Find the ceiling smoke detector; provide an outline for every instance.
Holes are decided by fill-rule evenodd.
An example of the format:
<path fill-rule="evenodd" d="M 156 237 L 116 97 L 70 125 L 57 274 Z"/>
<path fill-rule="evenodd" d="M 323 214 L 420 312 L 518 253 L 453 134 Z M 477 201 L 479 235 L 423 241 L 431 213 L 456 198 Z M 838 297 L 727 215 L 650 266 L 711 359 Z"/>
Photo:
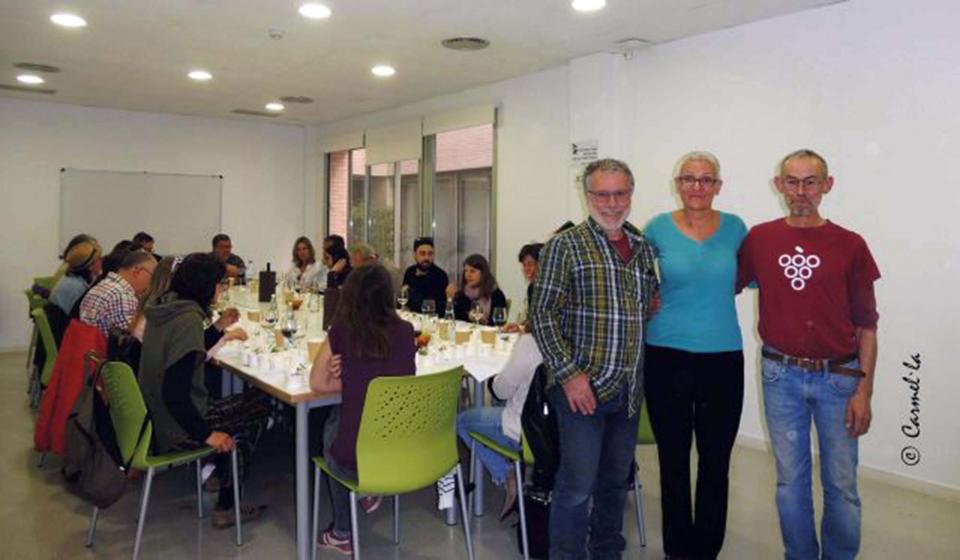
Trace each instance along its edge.
<path fill-rule="evenodd" d="M 477 37 L 456 37 L 446 39 L 441 42 L 442 46 L 452 50 L 461 51 L 475 51 L 487 48 L 491 44 L 488 40 Z"/>
<path fill-rule="evenodd" d="M 57 73 L 61 71 L 59 67 L 43 64 L 23 62 L 18 62 L 13 64 L 14 67 L 20 69 L 48 73 Z"/>
<path fill-rule="evenodd" d="M 302 104 L 309 104 L 314 102 L 313 98 L 305 96 L 284 96 L 280 97 L 280 101 L 285 103 Z"/>
<path fill-rule="evenodd" d="M 654 44 L 653 42 L 645 39 L 637 38 L 629 38 L 618 41 L 614 44 L 612 52 L 622 55 L 627 60 L 631 60 L 638 51 L 648 48 Z"/>

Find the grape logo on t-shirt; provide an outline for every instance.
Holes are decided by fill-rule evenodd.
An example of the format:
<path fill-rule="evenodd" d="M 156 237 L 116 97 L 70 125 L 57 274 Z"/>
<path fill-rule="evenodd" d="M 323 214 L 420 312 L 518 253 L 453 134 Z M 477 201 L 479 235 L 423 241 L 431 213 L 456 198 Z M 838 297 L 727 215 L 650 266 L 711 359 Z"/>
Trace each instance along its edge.
<path fill-rule="evenodd" d="M 802 291 L 806 286 L 806 282 L 812 277 L 814 269 L 818 268 L 821 263 L 820 257 L 816 255 L 805 255 L 804 249 L 799 246 L 795 246 L 795 254 L 781 254 L 778 260 L 778 264 L 783 268 L 785 277 L 790 280 L 791 287 L 796 291 Z"/>

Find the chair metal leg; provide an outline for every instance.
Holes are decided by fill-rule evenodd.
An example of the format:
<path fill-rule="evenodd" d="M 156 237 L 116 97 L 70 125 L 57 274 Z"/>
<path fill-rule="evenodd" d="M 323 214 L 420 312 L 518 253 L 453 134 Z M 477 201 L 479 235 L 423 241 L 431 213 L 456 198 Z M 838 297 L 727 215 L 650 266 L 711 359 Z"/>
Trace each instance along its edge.
<path fill-rule="evenodd" d="M 41 452 L 38 460 L 37 467 L 38 468 L 42 468 L 44 464 L 46 455 L 47 455 L 47 452 Z"/>
<path fill-rule="evenodd" d="M 147 472 L 147 476 L 144 485 L 143 494 L 139 510 L 138 521 L 135 540 L 133 560 L 138 560 L 143 530 L 146 518 L 146 513 L 148 506 L 150 492 L 155 471 L 155 467 L 150 467 Z"/>
<path fill-rule="evenodd" d="M 472 539 L 470 531 L 470 518 L 468 513 L 462 466 L 458 463 L 456 469 L 457 485 L 459 494 L 460 510 L 462 522 L 468 555 L 468 560 L 474 560 L 474 553 Z"/>
<path fill-rule="evenodd" d="M 400 508 L 399 495 L 394 495 L 393 500 L 393 539 L 395 544 L 399 544 L 400 540 Z"/>
<path fill-rule="evenodd" d="M 202 472 L 201 461 L 199 458 L 196 462 L 196 481 L 197 503 L 197 513 L 198 519 L 203 519 L 202 487 L 203 482 L 202 479 Z"/>
<path fill-rule="evenodd" d="M 476 462 L 475 460 L 476 456 L 476 449 L 477 441 L 471 438 L 470 453 L 470 457 L 469 482 L 471 483 L 473 490 L 468 497 L 468 511 L 474 511 L 473 503 L 475 499 L 477 499 L 475 480 L 477 475 Z"/>
<path fill-rule="evenodd" d="M 647 543 L 645 527 L 645 522 L 642 501 L 641 486 L 638 481 L 639 477 L 639 470 L 635 473 L 633 487 L 638 530 L 639 534 L 641 547 L 646 547 Z"/>
<path fill-rule="evenodd" d="M 525 503 L 523 491 L 522 469 L 521 462 L 515 460 L 514 467 L 517 489 L 517 496 L 519 511 L 522 543 L 522 548 L 524 560 L 529 560 L 529 542 L 525 511 Z"/>
<path fill-rule="evenodd" d="M 95 531 L 99 513 L 99 508 L 96 506 L 94 506 L 89 525 L 85 545 L 85 546 L 89 548 L 93 547 Z"/>
<path fill-rule="evenodd" d="M 317 556 L 319 503 L 320 495 L 321 471 L 316 465 L 314 468 L 314 486 L 312 512 L 311 560 L 316 560 Z"/>
<path fill-rule="evenodd" d="M 27 352 L 26 363 L 26 367 L 29 375 L 34 358 L 34 354 L 38 343 L 39 333 L 36 323 L 33 323 L 31 337 Z"/>
<path fill-rule="evenodd" d="M 358 525 L 357 502 L 357 495 L 351 490 L 349 495 L 350 499 L 351 532 L 351 537 L 353 552 L 353 560 L 360 560 L 359 549 L 359 534 Z"/>
<path fill-rule="evenodd" d="M 242 521 L 240 495 L 240 482 L 238 463 L 238 452 L 235 445 L 231 452 L 231 457 L 232 479 L 235 517 L 236 539 L 236 546 L 241 546 L 243 542 L 242 537 Z"/>

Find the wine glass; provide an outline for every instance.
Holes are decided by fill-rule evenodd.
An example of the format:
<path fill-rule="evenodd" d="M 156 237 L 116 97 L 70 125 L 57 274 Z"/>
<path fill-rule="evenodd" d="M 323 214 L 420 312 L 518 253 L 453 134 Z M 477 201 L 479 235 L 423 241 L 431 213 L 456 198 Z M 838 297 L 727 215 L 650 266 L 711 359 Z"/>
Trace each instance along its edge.
<path fill-rule="evenodd" d="M 478 300 L 474 300 L 472 303 L 471 308 L 468 314 L 469 318 L 473 321 L 476 327 L 478 327 L 480 322 L 483 318 L 485 314 L 481 302 Z"/>
<path fill-rule="evenodd" d="M 292 310 L 287 316 L 281 327 L 281 332 L 287 341 L 288 346 L 293 346 L 293 339 L 298 330 L 298 325 L 295 314 Z"/>
<path fill-rule="evenodd" d="M 507 320 L 507 313 L 505 307 L 494 307 L 491 313 L 491 320 L 493 325 L 500 329 L 506 324 Z"/>
<path fill-rule="evenodd" d="M 403 285 L 400 289 L 397 299 L 402 311 L 406 309 L 406 305 L 409 299 L 409 285 Z"/>
<path fill-rule="evenodd" d="M 432 317 L 436 315 L 436 301 L 432 299 L 424 299 L 421 306 L 421 313 L 428 316 L 428 317 Z"/>

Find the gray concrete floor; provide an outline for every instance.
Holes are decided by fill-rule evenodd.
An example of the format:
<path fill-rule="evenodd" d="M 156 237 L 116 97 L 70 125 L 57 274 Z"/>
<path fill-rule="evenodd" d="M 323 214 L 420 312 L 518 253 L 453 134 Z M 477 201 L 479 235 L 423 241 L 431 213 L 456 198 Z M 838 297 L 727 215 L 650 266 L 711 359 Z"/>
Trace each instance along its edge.
<path fill-rule="evenodd" d="M 0 453 L 0 559 L 59 559 L 128 558 L 132 552 L 139 481 L 130 484 L 125 497 L 101 514 L 95 548 L 87 549 L 83 544 L 91 507 L 67 492 L 60 480 L 59 460 L 54 456 L 38 469 L 33 444 L 34 414 L 27 405 L 24 353 L 0 354 L 0 424 L 4 427 Z M 237 549 L 233 543 L 233 531 L 213 530 L 208 519 L 199 520 L 195 517 L 192 470 L 180 468 L 163 473 L 155 479 L 142 550 L 142 558 L 217 558 L 278 559 L 295 557 L 293 455 L 292 436 L 277 429 L 266 436 L 250 474 L 244 502 L 270 505 L 263 520 L 244 526 L 245 545 Z M 960 558 L 960 503 L 865 479 L 860 485 L 864 510 L 862 559 L 911 558 L 927 560 Z M 762 451 L 738 446 L 733 455 L 727 536 L 721 559 L 782 558 L 782 550 L 774 501 L 775 472 L 772 456 Z M 385 507 L 361 519 L 361 552 L 367 559 L 441 559 L 466 557 L 460 527 L 447 527 L 435 506 L 435 492 L 428 490 L 401 498 L 401 545 L 391 543 L 391 508 Z M 628 558 L 662 559 L 658 471 L 654 448 L 640 448 L 637 454 L 641 467 L 649 546 L 640 548 L 632 500 L 628 500 L 624 521 Z M 471 519 L 477 560 L 519 558 L 512 525 L 498 522 L 495 515 L 503 494 L 488 487 L 486 498 L 488 516 Z M 324 524 L 331 518 L 324 495 L 320 521 Z M 319 558 L 346 558 L 325 550 L 319 552 Z M 207 511 L 213 506 L 214 494 L 204 495 Z"/>

